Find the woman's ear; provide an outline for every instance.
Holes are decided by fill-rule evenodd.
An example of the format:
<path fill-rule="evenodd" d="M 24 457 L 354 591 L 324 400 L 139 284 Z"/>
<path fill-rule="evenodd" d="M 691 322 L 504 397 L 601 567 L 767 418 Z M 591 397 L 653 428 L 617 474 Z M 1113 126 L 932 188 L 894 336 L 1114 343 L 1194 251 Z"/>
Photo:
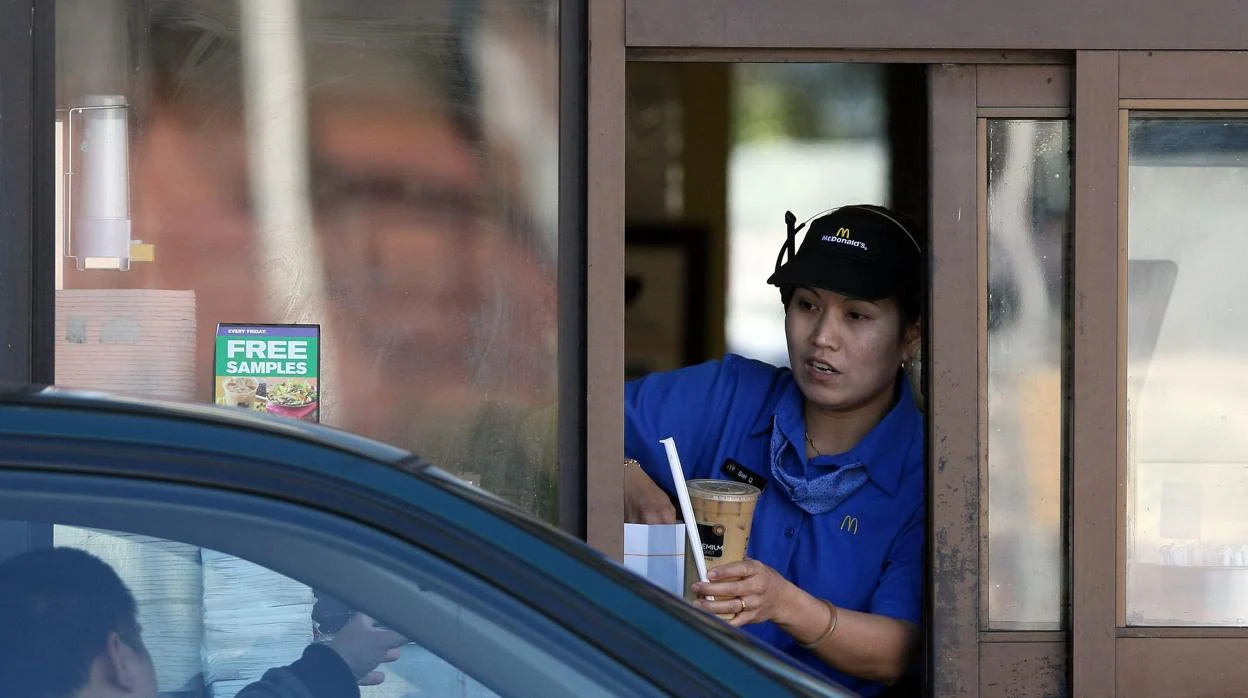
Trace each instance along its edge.
<path fill-rule="evenodd" d="M 902 341 L 903 349 L 902 359 L 904 363 L 908 363 L 919 358 L 921 352 L 922 338 L 922 324 L 921 320 L 916 320 L 907 327 L 903 333 Z"/>

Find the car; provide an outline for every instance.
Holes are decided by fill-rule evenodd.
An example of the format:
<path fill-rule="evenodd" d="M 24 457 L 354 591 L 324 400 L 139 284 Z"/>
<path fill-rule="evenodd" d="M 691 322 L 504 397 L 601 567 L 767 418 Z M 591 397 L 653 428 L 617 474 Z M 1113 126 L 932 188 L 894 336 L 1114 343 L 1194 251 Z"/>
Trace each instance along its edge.
<path fill-rule="evenodd" d="M 81 546 L 113 565 L 135 593 L 163 693 L 231 695 L 266 668 L 292 660 L 319 632 L 310 615 L 319 596 L 368 615 L 411 640 L 380 686 L 364 689 L 366 695 L 651 696 L 853 696 L 851 692 L 805 672 L 785 657 L 633 573 L 603 554 L 407 452 L 329 427 L 220 407 L 171 404 L 36 386 L 0 388 L 0 537 L 0 558 L 34 546 Z"/>

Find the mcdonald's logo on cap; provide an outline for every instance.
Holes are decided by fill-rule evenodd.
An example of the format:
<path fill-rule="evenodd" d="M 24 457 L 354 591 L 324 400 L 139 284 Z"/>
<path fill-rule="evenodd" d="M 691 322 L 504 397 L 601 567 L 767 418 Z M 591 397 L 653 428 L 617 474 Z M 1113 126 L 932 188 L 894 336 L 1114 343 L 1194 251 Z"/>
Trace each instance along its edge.
<path fill-rule="evenodd" d="M 852 239 L 850 229 L 845 227 L 841 227 L 833 234 L 823 234 L 820 239 L 824 242 L 835 243 L 858 248 L 864 251 L 868 251 L 868 245 L 861 241 Z"/>

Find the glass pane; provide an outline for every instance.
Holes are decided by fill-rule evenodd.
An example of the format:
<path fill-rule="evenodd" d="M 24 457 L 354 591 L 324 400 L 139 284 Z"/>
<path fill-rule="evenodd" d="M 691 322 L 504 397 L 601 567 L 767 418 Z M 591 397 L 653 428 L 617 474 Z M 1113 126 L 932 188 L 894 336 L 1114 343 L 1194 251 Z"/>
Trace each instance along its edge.
<path fill-rule="evenodd" d="M 1065 252 L 1068 240 L 1070 191 L 1069 125 L 1067 121 L 993 120 L 988 122 L 988 484 L 989 629 L 1039 630 L 1060 628 L 1063 588 L 1061 496 L 1062 449 L 1063 291 Z"/>
<path fill-rule="evenodd" d="M 556 309 L 558 94 L 557 0 L 350 2 L 343 0 L 57 0 L 58 121 L 63 125 L 64 286 L 57 298 L 57 379 L 59 384 L 191 402 L 214 401 L 214 340 L 218 323 L 320 324 L 319 420 L 414 451 L 549 520 L 555 519 Z M 257 385 L 253 407 L 275 404 Z"/>
<path fill-rule="evenodd" d="M 784 239 L 784 210 L 791 210 L 800 222 L 830 208 L 855 203 L 889 204 L 889 149 L 886 101 L 886 70 L 879 64 L 734 64 L 732 78 L 733 105 L 729 179 L 729 261 L 726 338 L 728 351 L 782 366 L 789 365 L 778 290 L 762 282 L 773 273 L 777 252 Z"/>
<path fill-rule="evenodd" d="M 1177 118 L 1132 117 L 1129 124 L 1127 432 L 1128 486 L 1126 533 L 1127 577 L 1126 619 L 1129 625 L 1248 626 L 1248 461 L 1248 307 L 1239 300 L 1248 290 L 1241 260 L 1248 251 L 1248 196 L 1248 118 L 1210 115 Z"/>

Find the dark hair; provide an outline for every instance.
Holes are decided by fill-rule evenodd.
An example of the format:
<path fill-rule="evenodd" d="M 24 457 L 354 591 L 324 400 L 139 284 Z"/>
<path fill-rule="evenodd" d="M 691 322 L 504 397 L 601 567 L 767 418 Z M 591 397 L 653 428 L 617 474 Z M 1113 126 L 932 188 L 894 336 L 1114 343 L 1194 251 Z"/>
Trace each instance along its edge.
<path fill-rule="evenodd" d="M 50 548 L 19 555 L 0 564 L 0 693 L 8 698 L 50 698 L 70 695 L 87 684 L 92 663 L 105 650 L 108 637 L 115 632 L 135 651 L 146 655 L 140 636 L 134 597 L 111 567 L 99 559 L 83 551 L 69 548 Z"/>
<path fill-rule="evenodd" d="M 922 318 L 926 287 L 925 260 L 913 274 L 903 278 L 901 287 L 897 293 L 890 297 L 899 307 L 902 331 Z M 926 238 L 923 228 L 907 216 L 881 206 L 873 205 L 858 205 L 859 208 L 876 210 L 894 219 L 910 232 L 920 249 L 926 249 Z M 787 313 L 789 304 L 796 289 L 792 286 L 785 286 L 780 288 L 782 303 Z"/>

